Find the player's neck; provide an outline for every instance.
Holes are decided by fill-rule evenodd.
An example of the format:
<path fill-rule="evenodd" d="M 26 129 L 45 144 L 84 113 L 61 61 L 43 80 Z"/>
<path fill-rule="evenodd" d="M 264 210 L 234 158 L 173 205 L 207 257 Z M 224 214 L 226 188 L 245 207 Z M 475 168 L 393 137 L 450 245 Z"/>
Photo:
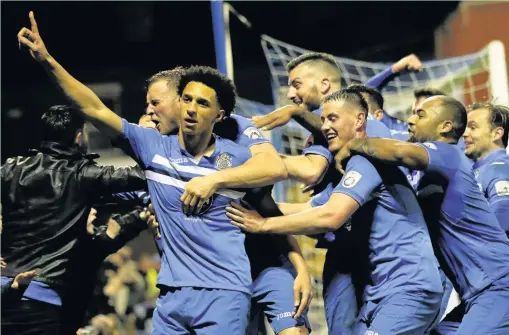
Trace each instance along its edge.
<path fill-rule="evenodd" d="M 484 159 L 490 154 L 499 149 L 504 149 L 504 148 L 493 143 L 490 147 L 489 149 L 482 153 L 478 159 L 478 160 L 482 160 Z"/>
<path fill-rule="evenodd" d="M 355 134 L 355 138 L 361 139 L 368 138 L 367 134 L 365 130 L 361 130 L 363 131 L 357 131 Z"/>
<path fill-rule="evenodd" d="M 190 154 L 195 158 L 198 159 L 205 155 L 210 155 L 214 151 L 215 145 L 215 140 L 212 135 L 212 131 L 199 134 L 184 134 L 181 130 L 178 137 L 180 146 L 186 150 Z"/>

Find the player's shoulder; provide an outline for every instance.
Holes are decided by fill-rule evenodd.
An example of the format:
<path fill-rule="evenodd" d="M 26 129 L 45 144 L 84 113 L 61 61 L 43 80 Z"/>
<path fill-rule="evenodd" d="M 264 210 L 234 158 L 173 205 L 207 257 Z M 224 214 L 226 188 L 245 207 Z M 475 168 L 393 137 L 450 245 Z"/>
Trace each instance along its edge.
<path fill-rule="evenodd" d="M 372 162 L 371 162 L 366 158 L 360 155 L 353 155 L 348 161 L 346 168 L 348 170 L 354 168 L 369 166 L 373 166 Z"/>
<path fill-rule="evenodd" d="M 222 165 L 218 168 L 224 168 L 236 166 L 242 164 L 250 158 L 251 158 L 251 154 L 250 149 L 246 147 L 238 144 L 231 140 L 216 135 L 216 145 L 218 146 L 217 151 L 216 165 L 218 164 Z"/>
<path fill-rule="evenodd" d="M 242 136 L 242 135 L 246 136 L 251 139 L 255 140 L 264 138 L 263 137 L 263 135 L 259 129 L 248 119 L 242 116 L 238 115 L 233 115 L 233 114 L 229 117 L 232 119 L 237 123 L 238 135 L 238 136 Z"/>
<path fill-rule="evenodd" d="M 509 155 L 504 156 L 506 157 L 500 157 L 494 161 L 488 164 L 485 169 L 484 174 L 489 176 L 493 178 L 502 178 L 509 179 Z"/>

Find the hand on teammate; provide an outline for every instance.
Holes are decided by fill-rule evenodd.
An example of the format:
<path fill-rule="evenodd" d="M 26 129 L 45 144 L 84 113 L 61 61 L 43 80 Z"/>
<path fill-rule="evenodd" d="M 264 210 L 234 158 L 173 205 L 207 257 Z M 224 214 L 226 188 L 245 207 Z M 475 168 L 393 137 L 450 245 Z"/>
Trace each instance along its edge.
<path fill-rule="evenodd" d="M 155 214 L 152 204 L 150 203 L 147 208 L 144 209 L 144 211 L 140 212 L 140 219 L 146 221 L 149 228 L 152 232 L 154 236 L 155 239 L 159 240 L 161 237 L 159 226 Z"/>
<path fill-rule="evenodd" d="M 34 59 L 40 62 L 47 60 L 50 56 L 42 39 L 39 33 L 37 24 L 34 15 L 35 14 L 30 10 L 29 17 L 31 25 L 31 29 L 24 27 L 21 29 L 17 35 L 19 45 L 20 49 L 22 45 L 28 48 L 31 55 Z"/>
<path fill-rule="evenodd" d="M 32 279 L 36 276 L 37 272 L 36 270 L 31 270 L 33 271 L 28 271 L 17 274 L 11 284 L 11 288 L 14 289 L 18 289 L 20 285 L 21 284 L 28 285 Z M 0 264 L 2 269 L 6 269 L 7 265 L 4 259 L 0 257 Z"/>
<path fill-rule="evenodd" d="M 312 298 L 312 288 L 311 279 L 307 271 L 304 273 L 299 273 L 296 277 L 294 281 L 294 305 L 295 307 L 293 316 L 295 320 L 300 317 L 308 308 L 311 302 Z"/>
<path fill-rule="evenodd" d="M 199 215 L 203 207 L 210 199 L 218 189 L 218 183 L 214 180 L 212 175 L 209 176 L 197 177 L 192 178 L 186 185 L 184 192 L 180 199 L 182 202 L 182 209 L 184 214 L 189 215 Z"/>
<path fill-rule="evenodd" d="M 347 142 L 335 156 L 335 164 L 336 168 L 340 173 L 344 175 L 345 173 L 344 169 L 346 161 L 351 157 L 351 153 L 350 148 Z"/>
<path fill-rule="evenodd" d="M 303 111 L 303 107 L 300 107 L 296 105 L 288 105 L 275 110 L 267 115 L 261 116 L 254 116 L 249 120 L 258 128 L 265 131 L 271 130 L 275 128 L 280 127 L 286 124 L 291 120 L 294 115 Z"/>
<path fill-rule="evenodd" d="M 248 205 L 243 206 L 234 202 L 229 203 L 231 206 L 226 207 L 226 215 L 230 218 L 232 223 L 243 230 L 252 233 L 262 233 L 262 228 L 267 219 L 260 216 L 256 211 L 246 208 Z"/>
<path fill-rule="evenodd" d="M 396 62 L 392 67 L 392 71 L 393 73 L 397 73 L 403 71 L 419 71 L 419 72 L 423 70 L 423 68 L 422 64 L 420 60 L 416 55 L 412 54 L 411 54 Z"/>

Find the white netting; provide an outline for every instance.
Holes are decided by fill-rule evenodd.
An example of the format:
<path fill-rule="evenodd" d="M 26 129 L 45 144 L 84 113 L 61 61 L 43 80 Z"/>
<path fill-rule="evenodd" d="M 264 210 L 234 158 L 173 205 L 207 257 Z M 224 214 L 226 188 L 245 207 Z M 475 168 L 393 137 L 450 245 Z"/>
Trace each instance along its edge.
<path fill-rule="evenodd" d="M 487 47 L 476 53 L 448 59 L 428 61 L 423 63 L 424 70 L 419 73 L 407 73 L 396 78 L 386 86 L 383 90 L 387 111 L 395 116 L 407 116 L 413 101 L 413 90 L 418 87 L 429 86 L 441 90 L 467 104 L 476 101 L 487 100 L 497 95 L 492 86 L 491 74 L 496 71 L 497 73 L 507 71 L 504 64 L 492 64 L 489 49 L 491 48 Z M 279 105 L 289 103 L 286 96 L 288 77 L 285 67 L 290 60 L 309 51 L 277 40 L 263 34 L 261 43 L 271 72 L 274 88 L 277 92 Z M 342 79 L 344 86 L 353 83 L 364 83 L 371 77 L 387 68 L 391 64 L 373 63 L 339 57 L 335 57 L 342 71 Z M 504 82 L 497 84 L 497 92 L 504 91 L 500 85 L 505 85 L 505 93 L 501 103 L 504 103 L 507 98 L 507 75 Z M 499 69 L 494 68 L 499 65 Z"/>
<path fill-rule="evenodd" d="M 405 120 L 409 117 L 414 99 L 413 92 L 415 88 L 426 86 L 441 90 L 466 104 L 476 101 L 486 101 L 496 97 L 498 103 L 507 103 L 508 87 L 503 47 L 500 42 L 493 42 L 489 46 L 476 53 L 448 59 L 428 61 L 423 63 L 423 71 L 419 73 L 409 73 L 398 76 L 382 90 L 385 101 L 385 110 L 394 117 Z M 286 97 L 288 86 L 287 63 L 294 58 L 310 51 L 285 43 L 264 35 L 261 42 L 271 73 L 275 99 L 278 106 L 292 104 Z M 314 299 L 308 315 L 312 324 L 314 334 L 327 334 L 322 295 L 322 274 L 325 251 L 314 248 L 315 241 L 303 236 L 299 240 L 316 285 L 314 285 Z M 342 71 L 342 81 L 343 87 L 352 83 L 364 83 L 370 78 L 386 69 L 391 64 L 372 63 L 339 57 L 335 57 Z M 287 126 L 272 132 L 272 141 L 280 152 L 293 155 L 301 153 L 308 133 L 294 122 L 290 122 Z M 277 201 L 302 202 L 309 200 L 307 196 L 303 195 L 298 184 L 289 180 L 278 184 Z"/>

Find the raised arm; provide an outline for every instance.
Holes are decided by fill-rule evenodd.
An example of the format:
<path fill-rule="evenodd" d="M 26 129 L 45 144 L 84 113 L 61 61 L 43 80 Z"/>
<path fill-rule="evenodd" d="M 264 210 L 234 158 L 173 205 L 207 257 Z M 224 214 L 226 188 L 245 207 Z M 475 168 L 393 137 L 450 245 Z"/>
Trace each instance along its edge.
<path fill-rule="evenodd" d="M 422 146 L 398 140 L 388 139 L 371 138 L 369 139 L 354 139 L 348 142 L 343 147 L 335 157 L 336 162 L 336 166 L 340 172 L 344 172 L 342 167 L 344 163 L 351 155 L 358 154 L 387 163 L 403 166 L 413 170 L 423 170 L 428 166 L 429 160 L 428 153 Z"/>
<path fill-rule="evenodd" d="M 31 24 L 31 29 L 26 28 L 22 28 L 17 36 L 20 45 L 27 47 L 32 57 L 40 63 L 52 79 L 72 103 L 79 107 L 83 114 L 91 119 L 92 123 L 98 128 L 112 138 L 122 132 L 122 125 L 121 118 L 107 107 L 103 103 L 94 92 L 70 75 L 49 53 L 39 33 L 38 27 L 34 17 L 33 12 L 29 12 L 29 17 Z"/>
<path fill-rule="evenodd" d="M 422 71 L 422 64 L 418 57 L 413 54 L 404 57 L 378 74 L 370 78 L 364 85 L 381 89 L 385 86 L 397 75 L 406 70 L 411 71 Z"/>

